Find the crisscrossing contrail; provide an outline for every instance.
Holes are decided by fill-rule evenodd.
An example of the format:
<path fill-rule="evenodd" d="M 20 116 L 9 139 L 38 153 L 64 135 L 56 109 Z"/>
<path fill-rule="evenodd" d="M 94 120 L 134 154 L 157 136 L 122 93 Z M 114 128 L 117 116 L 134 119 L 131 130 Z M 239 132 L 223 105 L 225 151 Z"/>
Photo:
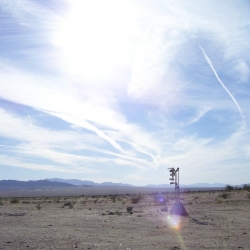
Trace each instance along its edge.
<path fill-rule="evenodd" d="M 31 127 L 33 135 L 34 135 L 34 131 L 33 127 L 29 114 L 28 115 L 28 116 Z"/>
<path fill-rule="evenodd" d="M 242 118 L 244 121 L 244 117 L 243 114 L 239 105 L 234 97 L 224 84 L 219 77 L 210 59 L 207 55 L 204 49 L 199 45 L 200 49 L 201 49 L 204 56 L 207 62 L 214 73 L 217 79 L 222 86 L 231 98 L 237 107 Z"/>

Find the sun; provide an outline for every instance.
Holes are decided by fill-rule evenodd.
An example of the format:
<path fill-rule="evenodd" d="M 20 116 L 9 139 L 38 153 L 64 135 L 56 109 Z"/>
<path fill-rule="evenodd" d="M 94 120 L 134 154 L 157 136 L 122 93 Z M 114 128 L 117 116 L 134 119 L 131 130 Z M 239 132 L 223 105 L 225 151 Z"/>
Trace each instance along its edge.
<path fill-rule="evenodd" d="M 53 41 L 56 46 L 60 48 L 62 54 L 65 59 L 65 67 L 68 72 L 74 74 L 81 75 L 87 78 L 103 78 L 107 77 L 111 74 L 121 65 L 126 65 L 131 58 L 135 44 L 133 39 L 137 32 L 137 26 L 133 17 L 133 9 L 129 2 L 121 1 L 111 1 L 93 0 L 89 1 L 79 0 L 73 0 L 68 13 L 60 22 L 53 37 Z"/>

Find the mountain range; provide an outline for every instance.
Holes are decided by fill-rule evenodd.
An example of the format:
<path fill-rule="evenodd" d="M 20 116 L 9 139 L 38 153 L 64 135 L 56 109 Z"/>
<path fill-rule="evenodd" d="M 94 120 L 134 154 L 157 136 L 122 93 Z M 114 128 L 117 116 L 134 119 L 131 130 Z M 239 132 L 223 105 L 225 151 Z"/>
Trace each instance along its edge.
<path fill-rule="evenodd" d="M 52 182 L 62 182 L 71 184 L 77 186 L 128 186 L 132 187 L 134 186 L 130 184 L 118 183 L 109 182 L 97 183 L 90 181 L 84 180 L 84 181 L 76 179 L 66 179 L 55 178 L 51 179 L 45 179 Z M 187 188 L 208 187 L 225 187 L 226 185 L 222 183 L 216 183 L 212 184 L 204 183 L 194 183 L 196 184 L 184 185 L 180 185 L 181 188 Z M 153 184 L 149 184 L 144 187 L 163 188 L 168 188 L 173 187 L 172 185 L 168 184 L 159 184 L 157 185 Z"/>
<path fill-rule="evenodd" d="M 52 182 L 66 183 L 71 184 L 77 186 L 130 186 L 132 187 L 134 185 L 120 183 L 106 182 L 100 183 L 96 183 L 92 181 L 90 181 L 84 180 L 84 181 L 76 179 L 64 179 L 55 178 L 51 179 L 45 179 Z"/>
<path fill-rule="evenodd" d="M 41 180 L 33 181 L 28 181 L 6 180 L 0 180 L 0 190 L 22 190 L 45 189 L 56 189 L 60 188 L 83 187 L 89 187 L 93 186 L 106 187 L 116 187 L 120 186 L 125 187 L 135 187 L 131 184 L 117 183 L 109 182 L 97 183 L 92 181 L 73 179 L 67 179 L 54 178 L 50 179 Z M 194 183 L 196 184 L 184 185 L 180 185 L 180 188 L 221 188 L 226 187 L 226 184 L 220 183 L 209 184 L 207 183 Z M 169 184 L 160 184 L 158 185 L 150 184 L 143 187 L 156 188 L 173 188 L 173 186 Z M 237 186 L 242 188 L 243 184 Z"/>
<path fill-rule="evenodd" d="M 47 180 L 28 181 L 7 180 L 6 180 L 1 180 L 0 183 L 0 190 L 10 190 L 25 189 L 23 190 L 32 189 L 53 189 L 57 188 L 74 187 L 74 185 L 68 183 L 58 182 L 51 182 Z"/>

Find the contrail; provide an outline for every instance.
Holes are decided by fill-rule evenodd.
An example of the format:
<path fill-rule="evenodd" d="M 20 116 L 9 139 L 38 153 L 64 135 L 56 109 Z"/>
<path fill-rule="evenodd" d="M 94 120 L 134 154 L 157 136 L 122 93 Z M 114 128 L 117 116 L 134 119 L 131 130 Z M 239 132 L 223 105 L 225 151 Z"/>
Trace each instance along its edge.
<path fill-rule="evenodd" d="M 33 127 L 29 114 L 28 115 L 28 116 L 31 127 L 33 134 L 34 136 L 34 131 Z"/>
<path fill-rule="evenodd" d="M 63 120 L 84 128 L 88 130 L 92 131 L 98 135 L 101 138 L 108 142 L 116 149 L 121 152 L 124 152 L 123 148 L 113 139 L 104 133 L 103 131 L 96 127 L 86 120 L 77 120 L 75 118 L 76 117 L 65 114 L 57 112 L 49 111 L 43 111 L 45 112 L 57 117 L 58 117 Z M 72 120 L 74 119 L 76 120 Z"/>
<path fill-rule="evenodd" d="M 239 105 L 234 97 L 226 87 L 221 80 L 218 75 L 211 61 L 207 55 L 204 49 L 199 45 L 200 49 L 201 49 L 204 56 L 207 62 L 211 68 L 215 75 L 217 79 L 225 90 L 229 95 L 237 107 L 243 120 L 244 120 L 244 118 L 243 114 Z"/>
<path fill-rule="evenodd" d="M 111 166 L 110 164 L 103 162 L 100 159 L 102 158 L 96 158 L 73 154 L 60 152 L 48 150 L 46 149 L 38 149 L 22 146 L 14 146 L 4 145 L 0 144 L 0 147 L 16 149 L 22 149 L 36 152 L 40 153 L 55 154 L 61 155 L 74 157 L 80 159 L 82 158 L 85 159 L 92 161 L 93 161 L 104 164 L 110 166 Z"/>

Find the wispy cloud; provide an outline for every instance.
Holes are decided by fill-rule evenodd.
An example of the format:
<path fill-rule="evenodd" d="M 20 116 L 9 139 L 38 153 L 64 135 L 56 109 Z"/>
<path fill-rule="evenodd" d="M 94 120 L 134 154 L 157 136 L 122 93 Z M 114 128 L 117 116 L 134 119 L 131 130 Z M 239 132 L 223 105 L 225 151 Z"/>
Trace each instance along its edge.
<path fill-rule="evenodd" d="M 28 117 L 30 124 L 33 135 L 34 135 L 34 131 L 33 126 L 29 115 L 28 113 Z"/>
<path fill-rule="evenodd" d="M 104 4 L 101 0 L 89 3 L 85 1 L 64 1 L 63 6 L 56 1 L 50 2 L 21 0 L 13 1 L 7 0 L 0 3 L 0 15 L 2 40 L 1 45 L 5 49 L 0 50 L 0 133 L 1 141 L 0 150 L 2 157 L 0 166 L 12 166 L 60 173 L 60 171 L 84 179 L 86 174 L 93 179 L 125 180 L 127 175 L 132 177 L 131 182 L 141 184 L 166 182 L 167 167 L 175 166 L 181 168 L 186 177 L 192 176 L 187 170 L 200 173 L 205 170 L 211 181 L 213 173 L 218 172 L 218 177 L 227 167 L 231 172 L 235 163 L 243 171 L 249 159 L 249 138 L 248 124 L 250 120 L 249 110 L 249 71 L 250 59 L 249 5 L 247 1 L 228 1 L 220 2 L 212 0 L 198 1 L 177 1 L 167 0 L 151 2 L 113 1 Z M 244 127 L 235 110 L 235 105 L 245 123 Z M 223 89 L 213 88 L 219 82 Z M 233 175 L 228 174 L 227 181 L 231 180 Z M 7 165 L 7 157 L 11 159 Z"/>
<path fill-rule="evenodd" d="M 188 123 L 188 125 L 192 124 L 193 123 L 198 122 L 207 112 L 211 110 L 211 108 L 205 108 L 200 110 L 199 110 L 197 114 L 193 117 L 192 117 Z"/>
<path fill-rule="evenodd" d="M 238 103 L 234 97 L 224 84 L 219 77 L 210 59 L 207 55 L 204 49 L 200 46 L 200 50 L 201 49 L 204 56 L 207 62 L 211 68 L 217 79 L 222 86 L 231 98 L 237 107 L 242 118 L 244 121 L 244 117 L 240 107 Z"/>

